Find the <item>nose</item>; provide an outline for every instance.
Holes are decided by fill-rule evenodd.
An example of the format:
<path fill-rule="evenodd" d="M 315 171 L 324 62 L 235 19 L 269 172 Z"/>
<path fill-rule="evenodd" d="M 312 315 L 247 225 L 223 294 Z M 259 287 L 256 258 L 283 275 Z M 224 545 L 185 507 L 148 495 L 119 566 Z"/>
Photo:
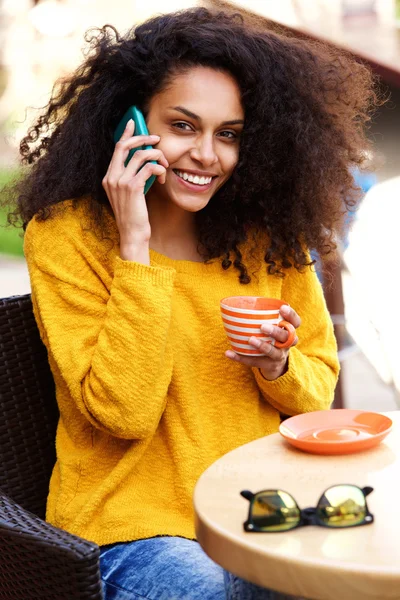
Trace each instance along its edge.
<path fill-rule="evenodd" d="M 218 162 L 218 157 L 215 150 L 215 144 L 213 136 L 203 135 L 198 138 L 196 144 L 192 149 L 190 153 L 191 158 L 195 161 L 201 163 L 203 167 L 208 167 Z"/>

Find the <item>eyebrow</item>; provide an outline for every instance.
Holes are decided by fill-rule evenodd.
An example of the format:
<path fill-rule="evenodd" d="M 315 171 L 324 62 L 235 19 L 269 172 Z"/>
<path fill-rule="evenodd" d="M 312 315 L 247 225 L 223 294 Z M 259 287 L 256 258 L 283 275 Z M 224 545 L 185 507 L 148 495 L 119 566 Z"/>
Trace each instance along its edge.
<path fill-rule="evenodd" d="M 169 107 L 177 111 L 182 113 L 190 118 L 201 122 L 201 117 L 181 106 L 177 106 L 173 107 Z M 223 122 L 221 125 L 243 125 L 245 120 L 239 119 L 235 120 L 232 120 Z"/>

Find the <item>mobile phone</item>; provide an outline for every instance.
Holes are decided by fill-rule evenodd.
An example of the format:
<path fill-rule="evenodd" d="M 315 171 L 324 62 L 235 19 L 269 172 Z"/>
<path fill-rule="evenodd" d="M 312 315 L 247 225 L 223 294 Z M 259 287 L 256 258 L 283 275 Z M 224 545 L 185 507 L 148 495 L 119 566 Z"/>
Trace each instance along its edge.
<path fill-rule="evenodd" d="M 114 133 L 114 140 L 116 144 L 120 139 L 125 130 L 127 124 L 130 119 L 134 119 L 135 127 L 134 135 L 149 135 L 144 116 L 142 112 L 135 106 L 130 106 L 119 123 Z M 125 167 L 127 165 L 136 151 L 140 149 L 147 149 L 145 150 L 153 149 L 153 146 L 148 145 L 144 145 L 137 148 L 131 149 L 125 162 Z M 146 194 L 157 177 L 153 175 L 147 179 L 144 190 L 144 194 Z M 152 162 L 153 164 L 157 164 L 155 160 L 147 162 Z"/>

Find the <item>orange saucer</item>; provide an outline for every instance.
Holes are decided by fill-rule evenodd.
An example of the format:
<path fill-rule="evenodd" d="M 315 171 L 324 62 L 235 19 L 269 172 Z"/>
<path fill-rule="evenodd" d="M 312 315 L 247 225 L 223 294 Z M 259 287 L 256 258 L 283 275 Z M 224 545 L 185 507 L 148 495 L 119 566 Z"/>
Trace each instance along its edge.
<path fill-rule="evenodd" d="M 281 423 L 279 431 L 284 438 L 292 445 L 304 451 L 317 454 L 347 454 L 362 451 L 378 444 L 391 432 L 392 424 L 391 419 L 379 413 L 348 409 L 333 409 L 335 410 L 318 411 L 301 414 L 290 418 Z"/>

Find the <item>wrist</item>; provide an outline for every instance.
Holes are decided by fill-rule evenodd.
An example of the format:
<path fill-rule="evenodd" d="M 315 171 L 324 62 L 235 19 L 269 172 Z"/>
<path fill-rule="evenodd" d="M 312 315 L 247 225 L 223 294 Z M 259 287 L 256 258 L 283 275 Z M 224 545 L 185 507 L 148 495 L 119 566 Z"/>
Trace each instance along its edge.
<path fill-rule="evenodd" d="M 143 239 L 134 239 L 136 240 L 124 241 L 120 241 L 120 256 L 122 260 L 137 262 L 144 264 L 150 264 L 149 246 L 149 240 Z"/>
<path fill-rule="evenodd" d="M 272 373 L 270 369 L 267 369 L 259 368 L 259 371 L 261 375 L 264 379 L 269 381 L 273 381 L 286 374 L 288 370 L 288 357 L 281 369 Z"/>

